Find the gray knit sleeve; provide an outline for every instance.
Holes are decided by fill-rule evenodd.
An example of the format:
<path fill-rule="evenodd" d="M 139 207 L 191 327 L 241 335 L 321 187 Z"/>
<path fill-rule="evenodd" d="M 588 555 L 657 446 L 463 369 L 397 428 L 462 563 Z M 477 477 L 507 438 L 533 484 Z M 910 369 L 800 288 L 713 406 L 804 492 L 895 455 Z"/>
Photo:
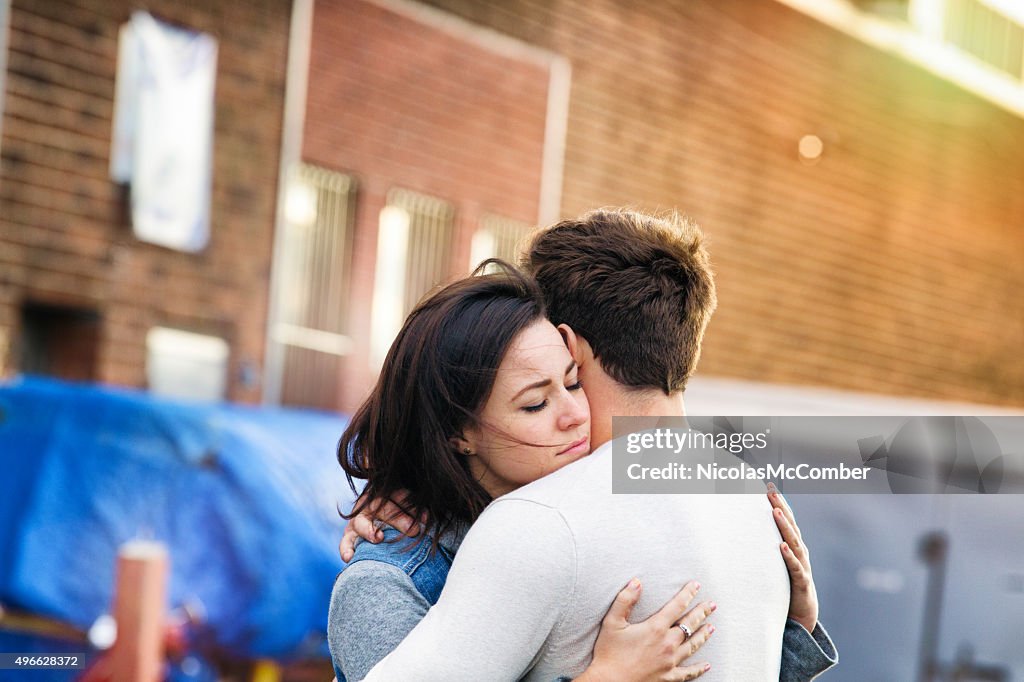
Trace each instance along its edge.
<path fill-rule="evenodd" d="M 356 682 L 364 678 L 372 667 L 394 649 L 426 614 L 430 606 L 414 585 L 410 577 L 397 567 L 373 560 L 363 560 L 349 566 L 338 576 L 332 593 L 328 625 L 328 639 L 332 657 L 336 667 L 344 673 L 348 682 Z"/>

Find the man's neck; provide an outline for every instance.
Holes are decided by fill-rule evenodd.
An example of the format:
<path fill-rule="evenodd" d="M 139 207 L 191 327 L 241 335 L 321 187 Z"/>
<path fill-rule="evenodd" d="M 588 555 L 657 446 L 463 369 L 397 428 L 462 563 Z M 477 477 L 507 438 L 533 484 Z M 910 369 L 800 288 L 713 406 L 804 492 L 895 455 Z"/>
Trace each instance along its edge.
<path fill-rule="evenodd" d="M 668 395 L 658 390 L 629 390 L 607 377 L 607 381 L 599 381 L 586 384 L 586 389 L 591 402 L 592 422 L 591 444 L 594 449 L 613 439 L 613 417 L 670 417 L 685 416 L 685 410 L 682 391 Z"/>

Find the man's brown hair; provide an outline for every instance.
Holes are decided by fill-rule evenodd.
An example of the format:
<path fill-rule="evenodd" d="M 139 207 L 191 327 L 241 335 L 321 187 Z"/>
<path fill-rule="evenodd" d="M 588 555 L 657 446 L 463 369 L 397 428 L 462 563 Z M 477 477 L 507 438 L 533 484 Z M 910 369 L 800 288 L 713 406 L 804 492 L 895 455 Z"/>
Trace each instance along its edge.
<path fill-rule="evenodd" d="M 622 385 L 639 388 L 658 388 L 667 394 L 683 390 L 698 361 L 703 334 L 716 304 L 715 288 L 702 233 L 695 224 L 676 215 L 662 218 L 627 210 L 597 210 L 539 231 L 528 246 L 521 265 L 538 280 L 546 300 L 549 318 L 555 324 L 567 323 L 575 332 L 587 340 L 605 372 Z"/>

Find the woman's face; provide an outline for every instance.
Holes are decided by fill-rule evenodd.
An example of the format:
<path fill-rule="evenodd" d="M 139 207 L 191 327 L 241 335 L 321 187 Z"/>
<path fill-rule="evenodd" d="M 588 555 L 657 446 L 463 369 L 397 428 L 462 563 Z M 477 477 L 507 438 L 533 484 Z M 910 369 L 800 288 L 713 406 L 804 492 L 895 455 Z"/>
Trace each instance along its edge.
<path fill-rule="evenodd" d="M 492 497 L 497 497 L 556 470 L 590 453 L 590 407 L 578 379 L 576 365 L 556 328 L 546 320 L 539 320 L 523 330 L 513 341 L 500 364 L 492 391 L 480 415 L 480 426 L 464 430 L 464 446 L 475 454 L 468 459 L 471 471 Z"/>

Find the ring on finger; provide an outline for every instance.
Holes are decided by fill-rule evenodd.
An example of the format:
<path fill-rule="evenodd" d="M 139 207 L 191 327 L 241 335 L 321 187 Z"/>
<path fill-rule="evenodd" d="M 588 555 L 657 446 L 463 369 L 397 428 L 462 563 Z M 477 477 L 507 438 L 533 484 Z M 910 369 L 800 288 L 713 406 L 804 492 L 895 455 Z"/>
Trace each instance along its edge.
<path fill-rule="evenodd" d="M 692 636 L 691 631 L 684 623 L 680 622 L 675 625 L 684 633 L 684 641 Z"/>

